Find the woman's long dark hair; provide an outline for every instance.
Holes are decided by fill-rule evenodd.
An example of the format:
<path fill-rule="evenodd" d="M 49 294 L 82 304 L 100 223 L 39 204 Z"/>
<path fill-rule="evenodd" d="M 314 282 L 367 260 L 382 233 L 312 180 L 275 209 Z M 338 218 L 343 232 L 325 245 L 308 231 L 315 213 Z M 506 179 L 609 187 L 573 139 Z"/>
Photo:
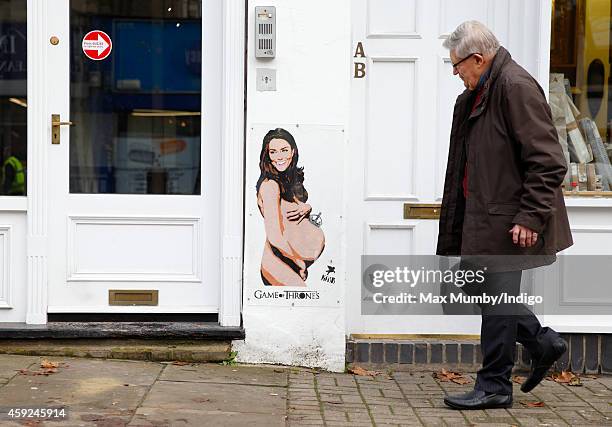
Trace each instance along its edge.
<path fill-rule="evenodd" d="M 287 130 L 280 128 L 268 131 L 263 140 L 259 164 L 261 173 L 256 185 L 256 191 L 258 194 L 261 184 L 267 179 L 273 180 L 279 184 L 281 198 L 292 203 L 296 199 L 305 204 L 308 198 L 308 194 L 303 184 L 304 178 L 303 167 L 297 168 L 299 157 L 297 145 L 292 135 Z M 285 171 L 279 172 L 273 164 L 269 156 L 269 144 L 272 139 L 280 139 L 284 140 L 289 144 L 293 151 L 293 155 L 291 163 Z"/>

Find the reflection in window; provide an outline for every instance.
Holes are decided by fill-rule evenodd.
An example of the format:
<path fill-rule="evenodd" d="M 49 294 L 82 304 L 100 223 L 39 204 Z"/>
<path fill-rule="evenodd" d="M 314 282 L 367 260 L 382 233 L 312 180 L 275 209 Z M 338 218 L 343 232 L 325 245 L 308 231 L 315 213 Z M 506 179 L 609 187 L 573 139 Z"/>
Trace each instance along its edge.
<path fill-rule="evenodd" d="M 555 125 L 568 165 L 568 172 L 563 184 L 566 195 L 581 196 L 612 196 L 612 135 L 611 131 L 612 117 L 612 94 L 610 90 L 612 53 L 611 43 L 612 1 L 553 0 L 551 49 L 550 104 Z"/>
<path fill-rule="evenodd" d="M 27 126 L 27 121 L 26 32 L 26 0 L 0 0 L 0 167 L 0 195 L 26 195 Z"/>
<path fill-rule="evenodd" d="M 72 0 L 70 16 L 71 38 L 71 85 L 70 94 L 71 120 L 75 123 L 70 132 L 70 193 L 174 194 L 200 194 L 201 104 L 201 9 L 199 0 L 106 1 Z M 95 61 L 86 57 L 82 49 L 82 38 L 92 30 L 102 30 L 112 39 L 112 50 L 107 59 Z"/>

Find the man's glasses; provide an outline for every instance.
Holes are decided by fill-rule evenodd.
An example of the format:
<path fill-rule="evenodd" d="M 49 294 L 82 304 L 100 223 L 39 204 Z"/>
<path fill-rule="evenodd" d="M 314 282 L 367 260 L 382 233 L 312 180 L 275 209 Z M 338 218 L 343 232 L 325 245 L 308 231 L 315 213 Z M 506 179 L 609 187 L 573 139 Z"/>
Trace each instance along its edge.
<path fill-rule="evenodd" d="M 481 53 L 475 52 L 470 54 L 456 63 L 452 64 L 454 70 L 457 66 L 468 59 L 474 55 L 479 54 L 477 55 L 482 55 Z"/>

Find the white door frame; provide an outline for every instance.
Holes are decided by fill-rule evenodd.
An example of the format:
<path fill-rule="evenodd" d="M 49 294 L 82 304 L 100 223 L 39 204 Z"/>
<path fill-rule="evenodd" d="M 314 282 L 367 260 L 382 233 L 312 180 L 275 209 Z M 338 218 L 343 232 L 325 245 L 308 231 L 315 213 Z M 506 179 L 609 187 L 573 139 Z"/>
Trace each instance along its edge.
<path fill-rule="evenodd" d="M 219 321 L 222 326 L 239 326 L 241 322 L 241 304 L 243 244 L 244 122 L 245 0 L 202 0 L 206 1 L 223 1 L 223 42 L 222 57 L 223 67 L 221 129 L 222 159 L 221 172 L 222 186 L 221 203 L 222 239 L 219 243 L 222 261 L 220 266 L 221 288 L 219 306 Z M 51 131 L 47 106 L 46 87 L 52 85 L 43 66 L 50 45 L 47 24 L 47 9 L 53 6 L 53 1 L 27 0 L 27 53 L 28 69 L 27 74 L 28 112 L 28 171 L 27 266 L 27 301 L 26 324 L 47 324 L 48 254 L 53 244 L 48 237 L 48 153 Z"/>

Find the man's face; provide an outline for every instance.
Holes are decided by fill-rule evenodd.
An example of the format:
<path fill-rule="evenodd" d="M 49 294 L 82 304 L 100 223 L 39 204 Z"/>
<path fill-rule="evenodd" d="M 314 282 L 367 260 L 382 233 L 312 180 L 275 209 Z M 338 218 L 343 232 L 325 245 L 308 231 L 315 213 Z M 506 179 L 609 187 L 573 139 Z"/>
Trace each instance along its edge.
<path fill-rule="evenodd" d="M 478 53 L 474 53 L 466 57 L 458 57 L 453 50 L 450 53 L 450 58 L 453 64 L 459 63 L 457 66 L 453 67 L 453 75 L 459 75 L 463 82 L 465 87 L 470 90 L 474 90 L 477 86 L 479 79 L 486 69 L 484 59 L 482 55 Z"/>

